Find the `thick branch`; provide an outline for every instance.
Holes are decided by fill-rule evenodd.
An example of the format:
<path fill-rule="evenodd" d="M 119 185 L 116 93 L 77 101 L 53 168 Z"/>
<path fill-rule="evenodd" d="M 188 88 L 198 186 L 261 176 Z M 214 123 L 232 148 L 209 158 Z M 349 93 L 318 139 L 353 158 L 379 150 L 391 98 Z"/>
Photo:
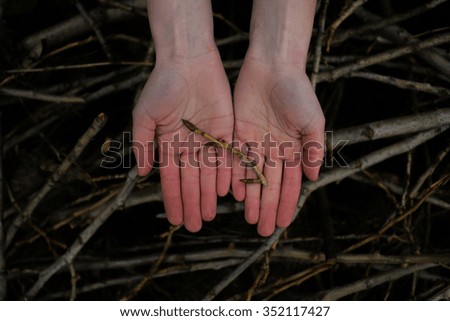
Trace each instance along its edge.
<path fill-rule="evenodd" d="M 332 138 L 334 142 L 346 141 L 348 146 L 349 145 L 357 143 L 402 135 L 409 134 L 437 127 L 450 125 L 450 108 L 442 108 L 434 111 L 384 120 L 356 126 L 334 131 Z"/>
<path fill-rule="evenodd" d="M 55 25 L 29 36 L 23 40 L 22 45 L 27 49 L 31 50 L 40 43 L 45 40 L 46 44 L 50 48 L 88 32 L 91 28 L 91 27 L 82 16 L 77 16 L 75 17 Z M 132 14 L 119 9 L 109 9 L 97 8 L 89 12 L 89 15 L 96 21 L 100 23 L 124 20 L 132 17 Z"/>

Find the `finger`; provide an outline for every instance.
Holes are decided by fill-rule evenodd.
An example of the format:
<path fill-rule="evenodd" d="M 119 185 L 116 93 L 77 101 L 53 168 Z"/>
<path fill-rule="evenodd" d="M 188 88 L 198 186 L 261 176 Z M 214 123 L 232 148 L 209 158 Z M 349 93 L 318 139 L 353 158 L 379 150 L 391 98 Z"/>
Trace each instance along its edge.
<path fill-rule="evenodd" d="M 200 168 L 195 153 L 184 153 L 180 155 L 181 186 L 183 206 L 184 222 L 186 229 L 191 232 L 196 232 L 200 230 L 202 225 L 200 195 Z"/>
<path fill-rule="evenodd" d="M 133 149 L 137 163 L 138 169 L 138 175 L 142 176 L 146 176 L 151 170 L 153 165 L 154 159 L 154 141 L 156 124 L 153 120 L 138 114 L 138 111 L 133 111 L 133 126 L 132 130 L 133 144 Z"/>
<path fill-rule="evenodd" d="M 246 185 L 239 180 L 246 177 L 246 171 L 247 167 L 237 156 L 233 155 L 232 158 L 232 175 L 231 180 L 233 196 L 238 201 L 244 201 L 246 194 Z M 240 149 L 241 145 L 235 147 Z"/>
<path fill-rule="evenodd" d="M 261 189 L 261 184 L 245 184 L 245 215 L 246 221 L 250 224 L 254 224 L 258 223 L 259 219 L 260 211 Z M 246 172 L 245 178 L 252 179 L 257 177 L 252 167 L 247 167 Z M 261 172 L 263 171 L 264 164 L 263 160 L 259 161 L 255 159 Z"/>
<path fill-rule="evenodd" d="M 216 188 L 216 180 L 218 177 L 216 166 L 216 151 L 214 147 L 203 147 L 200 151 L 199 155 L 200 163 L 200 183 L 201 205 L 201 215 L 204 221 L 210 221 L 214 219 L 216 214 L 217 193 Z"/>
<path fill-rule="evenodd" d="M 223 148 L 218 148 L 217 151 L 217 194 L 222 197 L 227 195 L 230 189 L 231 179 L 231 172 L 233 161 L 231 153 Z"/>
<path fill-rule="evenodd" d="M 302 172 L 301 167 L 299 161 L 293 161 L 289 162 L 285 162 L 284 166 L 282 182 L 281 187 L 280 199 L 278 208 L 277 213 L 277 226 L 282 227 L 287 227 L 292 221 L 294 217 L 294 214 L 297 208 L 298 199 L 300 194 Z"/>
<path fill-rule="evenodd" d="M 183 223 L 183 206 L 181 194 L 181 188 L 179 160 L 179 156 L 171 154 L 167 155 L 163 155 L 165 151 L 160 151 L 160 158 L 162 166 L 160 166 L 161 187 L 162 191 L 164 204 L 167 218 L 170 223 L 174 225 L 179 225 Z"/>
<path fill-rule="evenodd" d="M 309 135 L 303 136 L 302 141 L 302 147 L 303 151 L 302 160 L 302 165 L 303 171 L 308 178 L 313 181 L 318 179 L 320 169 L 324 155 L 324 130 L 322 125 Z"/>
<path fill-rule="evenodd" d="M 260 217 L 258 223 L 258 233 L 262 236 L 268 236 L 274 233 L 281 190 L 281 185 L 283 170 L 283 161 L 278 159 L 279 160 L 271 160 L 270 165 L 266 162 L 264 169 L 264 174 L 269 182 L 268 186 L 262 188 Z"/>

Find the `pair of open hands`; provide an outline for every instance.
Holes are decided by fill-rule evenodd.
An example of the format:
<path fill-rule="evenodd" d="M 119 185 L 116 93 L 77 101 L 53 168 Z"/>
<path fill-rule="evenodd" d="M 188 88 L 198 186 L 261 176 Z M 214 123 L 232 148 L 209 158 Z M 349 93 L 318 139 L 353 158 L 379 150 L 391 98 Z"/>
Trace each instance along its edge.
<path fill-rule="evenodd" d="M 258 225 L 258 233 L 263 236 L 271 235 L 276 226 L 287 227 L 292 221 L 300 192 L 302 173 L 312 180 L 317 180 L 323 153 L 324 131 L 324 118 L 318 101 L 303 68 L 286 64 L 266 64 L 246 56 L 234 90 L 234 100 L 231 94 L 229 84 L 218 51 L 212 51 L 198 57 L 176 58 L 156 65 L 145 86 L 133 113 L 133 135 L 140 176 L 149 174 L 153 164 L 153 141 L 156 136 L 159 149 L 160 160 L 165 166 L 160 166 L 161 184 L 167 218 L 174 225 L 184 224 L 187 230 L 195 232 L 201 229 L 202 221 L 211 221 L 215 218 L 217 195 L 225 197 L 231 187 L 236 200 L 245 202 L 245 216 L 248 223 Z M 176 149 L 169 142 L 188 141 L 189 130 L 183 126 L 182 119 L 188 120 L 204 131 L 219 139 L 238 142 L 239 147 L 246 142 L 249 147 L 245 152 L 254 157 L 269 183 L 268 187 L 257 184 L 244 184 L 239 179 L 256 177 L 252 169 L 240 163 L 239 159 L 224 150 L 206 146 Z M 207 155 L 209 163 L 202 162 Z M 212 160 L 218 166 L 210 166 Z M 262 144 L 265 139 L 271 143 Z"/>

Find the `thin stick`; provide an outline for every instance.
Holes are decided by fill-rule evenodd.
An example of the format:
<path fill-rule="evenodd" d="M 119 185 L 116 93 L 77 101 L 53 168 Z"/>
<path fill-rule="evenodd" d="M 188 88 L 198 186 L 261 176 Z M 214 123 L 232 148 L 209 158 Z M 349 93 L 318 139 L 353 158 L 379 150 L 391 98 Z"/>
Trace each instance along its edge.
<path fill-rule="evenodd" d="M 430 263 L 432 264 L 421 264 L 415 265 L 405 268 L 399 268 L 364 279 L 355 282 L 344 286 L 332 289 L 328 291 L 323 295 L 322 300 L 330 301 L 339 299 L 354 293 L 370 289 L 381 284 L 397 280 L 403 277 L 411 274 L 438 266 L 437 264 Z"/>
<path fill-rule="evenodd" d="M 41 93 L 29 90 L 25 90 L 9 88 L 0 88 L 0 95 L 3 95 L 12 97 L 30 99 L 43 101 L 57 103 L 84 103 L 85 101 L 82 97 L 64 96 L 60 96 Z"/>
<path fill-rule="evenodd" d="M 2 114 L 0 111 L 0 301 L 5 300 L 7 295 L 7 289 L 6 266 L 5 255 L 4 230 L 3 221 L 4 217 L 3 200 L 3 184 L 4 186 L 3 177 L 3 155 L 2 151 L 3 145 L 3 138 L 2 131 L 3 125 Z M 0 18 L 0 24 L 2 21 L 0 16 Z M 0 3 L 0 10 L 2 9 Z"/>
<path fill-rule="evenodd" d="M 207 294 L 203 299 L 203 301 L 208 301 L 212 300 L 225 288 L 247 269 L 248 267 L 256 261 L 273 246 L 273 244 L 277 242 L 280 236 L 281 236 L 285 229 L 279 227 L 268 239 L 243 262 L 234 270 L 229 274 L 210 290 Z"/>
<path fill-rule="evenodd" d="M 419 178 L 416 183 L 412 189 L 410 193 L 410 198 L 414 198 L 417 196 L 420 189 L 428 178 L 432 175 L 437 167 L 440 163 L 450 151 L 450 144 L 444 148 L 437 156 L 434 162 L 433 162 L 430 167 L 429 165 Z"/>
<path fill-rule="evenodd" d="M 428 299 L 430 301 L 449 301 L 450 299 L 450 285 L 435 295 Z"/>
<path fill-rule="evenodd" d="M 272 254 L 276 247 L 277 243 L 274 243 L 274 244 L 269 252 L 265 253 L 265 257 L 261 267 L 259 273 L 250 289 L 247 291 L 246 296 L 246 301 L 250 301 L 251 300 L 253 295 L 258 288 L 265 284 L 269 275 L 270 271 L 271 254 Z"/>
<path fill-rule="evenodd" d="M 5 247 L 8 248 L 21 225 L 31 217 L 35 209 L 43 199 L 69 168 L 79 157 L 90 141 L 104 126 L 107 120 L 107 116 L 103 113 L 98 115 L 89 128 L 80 138 L 70 153 L 48 179 L 46 183 L 25 208 L 21 214 L 17 216 L 8 229 L 5 238 Z"/>
<path fill-rule="evenodd" d="M 115 93 L 121 90 L 132 88 L 136 85 L 141 83 L 148 79 L 148 72 L 144 71 L 132 76 L 131 77 L 117 83 L 109 84 L 105 86 L 90 94 L 85 98 L 86 102 L 92 102 L 96 100 L 106 96 L 110 94 Z"/>
<path fill-rule="evenodd" d="M 325 173 L 321 175 L 318 181 L 304 183 L 297 207 L 294 217 L 298 216 L 300 210 L 311 193 L 319 188 L 331 183 L 339 181 L 356 173 L 366 168 L 374 165 L 394 156 L 404 153 L 431 139 L 441 133 L 443 129 L 435 129 L 426 132 L 420 133 L 408 139 L 381 149 L 375 152 L 369 154 L 352 163 L 349 168 L 338 168 Z M 273 234 L 250 256 L 234 270 L 209 291 L 203 300 L 212 300 L 226 287 L 240 275 L 252 264 L 262 256 L 279 238 L 285 230 L 285 228 L 277 228 Z"/>
<path fill-rule="evenodd" d="M 447 57 L 431 47 L 430 49 L 415 52 L 415 54 L 428 64 L 434 68 L 438 73 L 444 75 L 448 81 L 450 78 L 450 62 Z M 402 45 L 416 43 L 420 42 L 413 35 L 409 34 L 407 30 L 397 26 L 391 26 L 381 30 L 381 35 L 386 38 L 395 43 L 402 44 Z M 361 7 L 355 13 L 356 16 L 367 21 L 379 21 L 384 19 L 372 13 Z"/>
<path fill-rule="evenodd" d="M 356 28 L 347 30 L 339 33 L 334 36 L 331 43 L 334 44 L 343 42 L 350 38 L 360 35 L 369 31 L 373 31 L 387 27 L 394 24 L 416 16 L 422 14 L 431 9 L 435 8 L 435 7 L 448 1 L 449 0 L 432 0 L 422 5 L 408 11 L 395 15 L 372 22 Z"/>
<path fill-rule="evenodd" d="M 386 76 L 374 73 L 368 72 L 353 72 L 348 75 L 348 77 L 362 78 L 376 81 L 394 86 L 398 88 L 407 89 L 423 92 L 439 96 L 450 96 L 450 90 L 446 88 L 437 86 L 433 86 L 427 83 L 424 83 L 413 81 L 401 79 L 390 76 Z"/>
<path fill-rule="evenodd" d="M 243 179 L 241 181 L 245 183 L 259 183 L 265 186 L 268 186 L 268 182 L 254 161 L 250 159 L 238 149 L 231 146 L 229 143 L 220 141 L 215 138 L 209 134 L 199 129 L 195 125 L 188 121 L 183 119 L 183 124 L 190 130 L 196 134 L 200 135 L 216 145 L 217 147 L 226 149 L 230 151 L 248 166 L 252 168 L 258 177 L 259 181 Z"/>
<path fill-rule="evenodd" d="M 78 276 L 77 274 L 74 266 L 72 262 L 70 265 L 69 263 L 69 268 L 71 276 L 71 288 L 70 297 L 70 301 L 74 301 L 76 299 L 77 293 L 77 286 Z"/>
<path fill-rule="evenodd" d="M 324 0 L 322 3 L 322 8 L 318 24 L 318 32 L 314 52 L 314 57 L 313 70 L 311 76 L 311 83 L 313 88 L 316 89 L 317 79 L 317 75 L 319 71 L 320 63 L 322 55 L 322 50 L 324 35 L 325 25 L 329 0 Z"/>
<path fill-rule="evenodd" d="M 366 58 L 362 58 L 354 63 L 328 71 L 320 72 L 317 81 L 333 81 L 347 74 L 367 67 L 376 64 L 397 58 L 414 52 L 418 52 L 425 49 L 450 42 L 450 33 L 435 36 L 425 40 L 406 45 L 370 56 Z"/>
<path fill-rule="evenodd" d="M 18 131 L 20 135 L 16 137 L 14 136 L 9 139 L 8 140 L 4 145 L 3 148 L 3 153 L 7 153 L 10 149 L 31 137 L 35 136 L 38 133 L 43 129 L 54 122 L 58 119 L 58 116 L 54 115 L 53 115 L 41 121 L 35 126 L 31 127 L 30 124 L 27 128 L 31 128 L 27 130 L 25 130 L 25 128 L 20 128 L 19 126 L 20 131 Z M 13 133 L 17 131 L 14 129 Z"/>
<path fill-rule="evenodd" d="M 332 23 L 330 27 L 328 29 L 329 36 L 326 44 L 328 52 L 330 49 L 330 45 L 333 38 L 334 34 L 337 29 L 342 23 L 346 19 L 357 9 L 364 4 L 368 0 L 355 0 L 350 3 L 346 1 L 344 6 L 339 15 L 338 19 Z"/>
<path fill-rule="evenodd" d="M 411 179 L 412 160 L 413 161 L 412 155 L 412 151 L 411 151 L 407 153 L 406 173 L 406 181 L 403 188 L 403 192 L 401 196 L 401 208 L 404 209 L 406 208 L 406 204 L 408 199 L 408 192 L 410 187 Z"/>
<path fill-rule="evenodd" d="M 450 264 L 450 253 L 445 253 L 422 255 L 392 255 L 370 254 L 336 254 L 335 263 L 349 265 L 398 265 L 425 264 L 429 263 L 438 264 Z M 167 264 L 175 264 L 175 266 L 181 262 L 190 263 L 207 262 L 231 259 L 244 259 L 251 255 L 253 251 L 245 249 L 215 248 L 216 249 L 189 252 L 167 255 L 163 262 Z M 119 259 L 101 258 L 94 262 L 90 260 L 84 262 L 80 257 L 74 265 L 76 271 L 93 271 L 110 270 L 133 269 L 157 262 L 161 255 L 150 254 L 150 255 L 139 256 Z M 274 261 L 281 261 L 290 260 L 294 262 L 309 263 L 319 264 L 327 261 L 325 253 L 321 252 L 311 251 L 289 248 L 281 248 L 271 252 L 271 259 Z M 25 269 L 21 271 L 16 270 L 8 275 L 8 279 L 15 279 L 21 277 L 27 277 L 38 274 L 42 267 L 38 266 L 31 270 Z M 57 273 L 65 273 L 70 272 L 70 268 L 62 268 Z M 153 274 L 157 276 L 161 270 Z M 283 281 L 290 281 L 290 279 L 286 279 Z"/>
<path fill-rule="evenodd" d="M 135 185 L 138 179 L 137 172 L 137 167 L 135 167 L 128 172 L 128 177 L 121 190 L 112 202 L 100 212 L 88 227 L 85 228 L 67 251 L 62 255 L 58 259 L 39 274 L 39 278 L 26 294 L 24 299 L 33 299 L 51 277 L 63 267 L 72 262 L 77 255 L 95 233 L 103 224 L 117 209 L 121 207 L 134 188 Z"/>
<path fill-rule="evenodd" d="M 154 276 L 154 279 L 158 278 L 169 277 L 174 275 L 185 274 L 198 271 L 214 270 L 218 270 L 234 266 L 242 262 L 242 259 L 229 259 L 225 260 L 215 261 L 197 263 L 188 265 L 184 264 L 179 265 L 166 269 L 158 271 Z M 78 288 L 78 294 L 90 292 L 110 287 L 124 285 L 130 285 L 137 282 L 142 279 L 145 275 L 139 275 L 137 276 L 129 276 L 122 278 L 113 279 L 97 283 L 89 284 Z M 66 297 L 71 294 L 67 291 L 63 291 L 61 292 L 52 293 L 42 298 L 45 300 L 50 300 L 63 297 Z"/>
<path fill-rule="evenodd" d="M 153 280 L 153 277 L 162 263 L 166 257 L 167 252 L 169 248 L 172 243 L 172 239 L 173 235 L 176 231 L 180 229 L 181 225 L 176 226 L 172 226 L 169 231 L 163 236 L 166 237 L 166 241 L 160 255 L 156 261 L 149 270 L 135 287 L 126 295 L 121 298 L 121 301 L 126 301 L 130 300 L 134 297 Z"/>
<path fill-rule="evenodd" d="M 99 0 L 99 3 L 113 7 L 126 11 L 134 13 L 143 17 L 147 18 L 148 16 L 145 10 L 145 4 L 141 5 L 140 3 L 137 3 L 137 6 L 134 6 L 123 3 L 118 1 L 110 0 Z"/>
<path fill-rule="evenodd" d="M 292 277 L 288 278 L 289 282 L 285 282 L 281 287 L 279 287 L 263 300 L 269 300 L 273 297 L 290 288 L 294 286 L 298 286 L 313 277 L 319 274 L 328 270 L 337 263 L 335 259 L 331 259 L 322 263 L 309 268 L 299 273 Z"/>
<path fill-rule="evenodd" d="M 114 66 L 152 66 L 155 64 L 151 63 L 136 61 L 117 61 L 115 62 L 101 62 L 80 64 L 70 65 L 63 65 L 59 66 L 38 68 L 20 69 L 12 69 L 5 71 L 8 73 L 36 73 L 53 71 L 84 69 L 101 67 Z"/>
<path fill-rule="evenodd" d="M 364 245 L 374 241 L 378 239 L 382 235 L 389 229 L 406 218 L 413 214 L 423 203 L 434 191 L 438 187 L 445 184 L 450 178 L 450 175 L 445 176 L 429 187 L 431 188 L 424 192 L 422 197 L 407 211 L 406 211 L 399 216 L 392 219 L 388 222 L 374 234 L 354 244 L 342 251 L 342 253 L 347 253 L 359 248 Z"/>
<path fill-rule="evenodd" d="M 109 60 L 113 60 L 113 57 L 111 53 L 110 48 L 97 24 L 90 15 L 85 9 L 81 2 L 79 0 L 75 0 L 75 5 L 84 19 L 91 27 L 95 33 L 100 44 L 106 56 Z"/>
<path fill-rule="evenodd" d="M 403 190 L 400 186 L 396 185 L 389 181 L 380 181 L 379 184 L 375 183 L 377 185 L 381 187 L 383 185 L 390 191 L 398 195 L 402 194 Z M 450 210 L 450 204 L 447 203 L 439 199 L 432 196 L 430 196 L 424 201 L 435 206 L 445 209 Z M 351 179 L 362 183 L 374 185 L 374 182 L 360 175 L 356 174 L 349 177 Z M 415 197 L 410 197 L 411 199 L 415 199 Z"/>

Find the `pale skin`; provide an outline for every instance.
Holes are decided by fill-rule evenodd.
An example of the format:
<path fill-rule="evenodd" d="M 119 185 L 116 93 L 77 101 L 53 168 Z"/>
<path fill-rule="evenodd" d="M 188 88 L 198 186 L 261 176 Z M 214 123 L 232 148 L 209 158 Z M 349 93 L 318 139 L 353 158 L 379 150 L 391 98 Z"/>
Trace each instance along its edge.
<path fill-rule="evenodd" d="M 133 112 L 133 136 L 140 175 L 145 176 L 152 170 L 152 145 L 146 143 L 158 139 L 160 155 L 170 158 L 168 164 L 160 169 L 162 190 L 166 212 L 169 222 L 176 225 L 183 223 L 188 231 L 195 232 L 201 229 L 202 221 L 209 221 L 215 218 L 217 195 L 225 196 L 231 187 L 236 200 L 245 201 L 245 216 L 248 223 L 257 225 L 258 233 L 263 236 L 271 236 L 276 226 L 285 227 L 291 223 L 300 191 L 302 173 L 312 180 L 317 179 L 324 150 L 316 146 L 323 146 L 324 132 L 324 118 L 319 104 L 305 72 L 306 59 L 314 15 L 315 1 L 304 0 L 254 0 L 250 34 L 250 45 L 234 91 L 234 100 L 216 47 L 214 43 L 212 13 L 210 0 L 148 0 L 149 19 L 156 50 L 156 65 Z M 275 143 L 291 142 L 290 147 L 284 149 L 282 156 L 275 147 L 269 153 L 261 148 L 250 151 L 259 155 L 259 165 L 270 184 L 266 187 L 258 184 L 244 184 L 239 179 L 256 177 L 254 172 L 242 165 L 235 156 L 231 162 L 226 158 L 232 156 L 219 149 L 214 153 L 218 166 L 204 166 L 201 161 L 208 147 L 196 148 L 175 154 L 170 149 L 164 150 L 164 142 L 171 142 L 178 133 L 181 140 L 185 140 L 190 131 L 183 126 L 181 119 L 186 119 L 218 139 L 243 142 L 253 141 L 261 143 L 268 132 Z M 198 155 L 198 164 L 188 163 L 180 168 L 179 164 L 189 158 L 191 153 Z M 264 164 L 264 158 L 269 158 L 273 162 Z M 299 161 L 306 158 L 309 162 Z"/>

